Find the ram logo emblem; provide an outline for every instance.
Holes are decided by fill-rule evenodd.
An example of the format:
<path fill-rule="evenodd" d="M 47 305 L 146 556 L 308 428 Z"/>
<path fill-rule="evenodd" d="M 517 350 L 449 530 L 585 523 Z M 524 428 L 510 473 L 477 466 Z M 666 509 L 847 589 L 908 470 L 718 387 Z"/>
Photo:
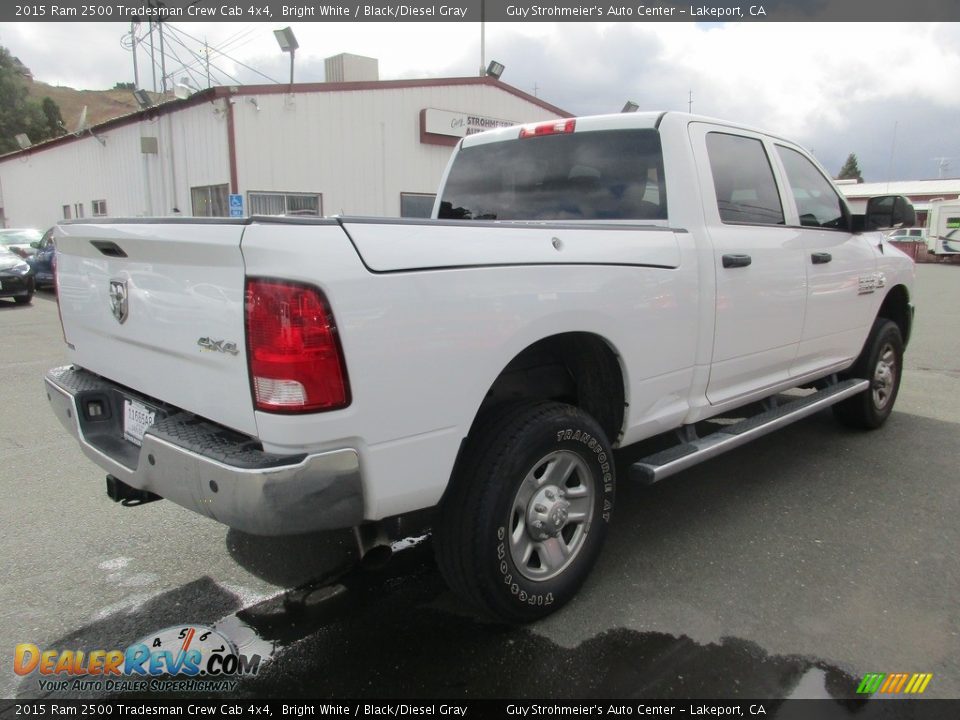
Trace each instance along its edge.
<path fill-rule="evenodd" d="M 111 280 L 109 290 L 110 309 L 112 314 L 119 324 L 123 324 L 127 318 L 129 313 L 129 307 L 127 281 L 123 280 Z"/>

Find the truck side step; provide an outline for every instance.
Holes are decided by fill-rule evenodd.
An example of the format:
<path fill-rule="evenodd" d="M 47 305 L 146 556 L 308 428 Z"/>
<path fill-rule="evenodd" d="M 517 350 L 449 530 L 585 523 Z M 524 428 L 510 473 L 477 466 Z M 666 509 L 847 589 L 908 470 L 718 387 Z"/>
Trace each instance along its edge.
<path fill-rule="evenodd" d="M 630 479 L 646 484 L 651 484 L 747 443 L 752 440 L 810 415 L 868 389 L 870 382 L 864 379 L 850 379 L 832 385 L 798 400 L 771 409 L 728 426 L 701 439 L 681 444 L 646 457 L 632 465 L 630 469 Z"/>

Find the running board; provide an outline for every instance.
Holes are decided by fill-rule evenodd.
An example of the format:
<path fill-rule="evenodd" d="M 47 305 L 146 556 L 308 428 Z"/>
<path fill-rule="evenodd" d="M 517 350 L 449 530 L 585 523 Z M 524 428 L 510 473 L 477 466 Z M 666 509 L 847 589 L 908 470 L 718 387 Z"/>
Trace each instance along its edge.
<path fill-rule="evenodd" d="M 726 452 L 810 415 L 868 389 L 871 382 L 864 379 L 850 379 L 838 383 L 800 399 L 766 411 L 728 426 L 704 438 L 681 444 L 649 456 L 633 464 L 630 470 L 630 479 L 646 484 L 651 484 Z"/>

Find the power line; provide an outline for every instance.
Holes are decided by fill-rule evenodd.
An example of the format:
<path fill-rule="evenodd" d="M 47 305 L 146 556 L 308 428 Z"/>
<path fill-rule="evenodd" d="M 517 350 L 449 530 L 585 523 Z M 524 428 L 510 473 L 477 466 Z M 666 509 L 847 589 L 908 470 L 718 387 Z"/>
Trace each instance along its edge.
<path fill-rule="evenodd" d="M 173 39 L 192 55 L 199 60 L 203 61 L 195 51 L 184 43 L 179 36 L 181 34 L 192 37 L 180 30 L 171 28 Z M 229 73 L 218 66 L 211 62 L 210 66 L 219 73 L 225 76 L 229 79 L 233 81 L 233 83 L 238 85 L 242 84 L 240 80 L 236 78 Z"/>
<path fill-rule="evenodd" d="M 238 60 L 215 48 L 213 50 L 224 57 L 233 62 L 276 84 L 282 84 L 281 82 Z M 196 38 L 182 30 L 178 28 L 177 32 L 199 43 L 202 42 L 197 38 Z"/>

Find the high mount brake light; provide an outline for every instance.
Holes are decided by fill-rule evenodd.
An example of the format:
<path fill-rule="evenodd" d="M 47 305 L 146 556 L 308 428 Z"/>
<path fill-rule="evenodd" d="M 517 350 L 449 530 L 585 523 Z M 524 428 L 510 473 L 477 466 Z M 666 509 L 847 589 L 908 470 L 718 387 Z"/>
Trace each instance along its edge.
<path fill-rule="evenodd" d="M 280 413 L 304 413 L 339 409 L 348 406 L 351 399 L 346 369 L 333 317 L 326 299 L 320 290 L 311 286 L 275 280 L 247 279 L 245 299 L 245 317 L 250 376 L 254 402 L 258 410 Z"/>
<path fill-rule="evenodd" d="M 528 125 L 521 127 L 519 137 L 520 139 L 550 135 L 573 133 L 575 129 L 576 123 L 576 119 L 568 119 L 564 120 L 549 121 L 532 125 Z"/>

